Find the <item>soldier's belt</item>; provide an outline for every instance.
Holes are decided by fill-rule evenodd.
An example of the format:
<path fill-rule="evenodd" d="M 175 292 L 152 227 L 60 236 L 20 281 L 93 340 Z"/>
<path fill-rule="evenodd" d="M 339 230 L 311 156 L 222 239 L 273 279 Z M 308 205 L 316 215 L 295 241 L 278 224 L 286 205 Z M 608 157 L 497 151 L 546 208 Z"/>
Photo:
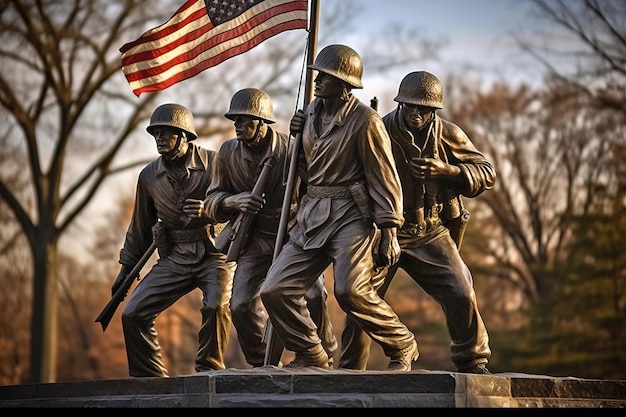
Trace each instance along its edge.
<path fill-rule="evenodd" d="M 341 186 L 307 186 L 307 192 L 308 196 L 312 198 L 352 198 L 353 196 L 351 191 L 349 187 Z"/>
<path fill-rule="evenodd" d="M 206 239 L 209 235 L 209 225 L 197 229 L 181 230 L 176 230 L 174 231 L 168 230 L 167 234 L 169 242 L 190 242 L 202 240 Z"/>

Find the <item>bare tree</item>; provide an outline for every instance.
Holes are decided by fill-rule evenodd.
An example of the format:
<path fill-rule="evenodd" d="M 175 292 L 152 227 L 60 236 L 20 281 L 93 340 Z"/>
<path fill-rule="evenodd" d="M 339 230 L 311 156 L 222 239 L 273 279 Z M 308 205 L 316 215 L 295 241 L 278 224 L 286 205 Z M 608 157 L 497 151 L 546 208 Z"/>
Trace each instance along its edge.
<path fill-rule="evenodd" d="M 28 308 L 31 299 L 30 268 L 25 239 L 18 231 L 15 222 L 5 204 L 0 200 L 0 257 L 4 260 L 0 265 L 0 306 L 2 306 L 2 315 L 0 315 L 0 385 L 18 384 L 22 382 L 28 370 L 28 352 L 24 347 L 28 342 L 28 322 L 30 315 Z"/>
<path fill-rule="evenodd" d="M 564 247 L 571 235 L 572 216 L 585 215 L 595 197 L 590 190 L 600 183 L 614 189 L 619 181 L 612 163 L 614 149 L 623 147 L 625 123 L 626 94 L 626 6 L 622 1 L 604 0 L 533 0 L 532 16 L 532 33 L 519 34 L 517 39 L 522 49 L 536 57 L 546 70 L 543 86 L 534 91 L 528 86 L 522 86 L 514 91 L 507 84 L 494 85 L 489 92 L 481 92 L 457 81 L 455 95 L 464 97 L 446 108 L 480 146 L 493 157 L 498 171 L 498 182 L 493 192 L 485 193 L 479 200 L 487 203 L 493 216 L 484 220 L 484 229 L 499 237 L 490 246 L 488 259 L 502 266 L 502 278 L 511 281 L 530 300 L 540 297 L 548 291 L 547 281 L 550 269 L 565 256 Z"/>
<path fill-rule="evenodd" d="M 548 70 L 551 77 L 556 77 L 576 88 L 567 90 L 570 93 L 582 93 L 592 98 L 591 105 L 598 109 L 610 109 L 626 114 L 626 4 L 620 0 L 532 0 L 534 7 L 533 19 L 547 23 L 530 36 L 520 36 L 518 40 L 523 49 L 537 58 Z"/>
<path fill-rule="evenodd" d="M 155 97 L 135 103 L 121 92 L 110 87 L 109 81 L 119 72 L 120 64 L 116 48 L 122 35 L 130 30 L 124 23 L 133 18 L 138 22 L 134 2 L 98 2 L 2 1 L 0 54 L 3 63 L 0 78 L 0 101 L 4 117 L 10 120 L 7 130 L 12 143 L 20 143 L 25 156 L 18 172 L 30 181 L 29 198 L 22 200 L 4 171 L 0 184 L 0 194 L 14 215 L 28 241 L 33 261 L 33 284 L 30 363 L 30 382 L 54 382 L 56 371 L 57 289 L 57 243 L 60 236 L 88 203 L 106 176 L 114 171 L 112 163 L 126 137 L 133 131 L 141 119 L 144 109 Z M 85 121 L 99 111 L 88 104 L 105 97 L 128 111 L 129 116 L 118 129 L 107 129 L 106 142 L 102 134 L 89 132 L 90 142 L 83 141 L 83 145 L 92 148 L 107 143 L 100 155 L 68 180 L 67 163 L 73 144 L 80 140 L 81 133 L 90 122 Z"/>
<path fill-rule="evenodd" d="M 484 150 L 493 160 L 498 172 L 496 188 L 480 196 L 480 202 L 487 204 L 492 215 L 481 222 L 485 230 L 490 230 L 493 238 L 487 245 L 483 239 L 480 248 L 499 269 L 502 278 L 511 281 L 530 300 L 547 295 L 550 269 L 565 256 L 565 246 L 571 238 L 573 216 L 584 215 L 598 196 L 592 192 L 593 186 L 602 183 L 611 188 L 618 187 L 619 179 L 614 168 L 612 148 L 624 145 L 625 127 L 614 114 L 594 111 L 589 98 L 572 92 L 573 87 L 559 79 L 553 79 L 540 89 L 535 91 L 523 86 L 515 90 L 505 85 L 497 85 L 489 92 L 465 92 L 462 104 L 450 110 L 480 149 Z M 556 100 L 557 96 L 570 98 Z"/>

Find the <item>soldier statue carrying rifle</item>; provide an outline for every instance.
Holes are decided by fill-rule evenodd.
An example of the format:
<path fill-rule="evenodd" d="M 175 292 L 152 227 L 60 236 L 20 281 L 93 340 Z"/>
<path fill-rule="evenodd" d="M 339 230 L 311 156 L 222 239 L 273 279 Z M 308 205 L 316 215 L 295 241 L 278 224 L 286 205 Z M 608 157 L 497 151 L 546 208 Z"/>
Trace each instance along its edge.
<path fill-rule="evenodd" d="M 231 304 L 232 315 L 240 345 L 248 363 L 255 367 L 263 367 L 266 350 L 264 333 L 267 317 L 259 292 L 273 259 L 285 189 L 283 174 L 291 151 L 291 146 L 288 135 L 274 130 L 271 126 L 275 121 L 271 98 L 266 92 L 255 88 L 244 88 L 233 95 L 226 117 L 234 122 L 236 137 L 223 143 L 218 151 L 218 170 L 205 199 L 205 213 L 214 222 L 230 222 L 218 238 L 218 245 L 228 256 L 228 260 L 237 261 Z M 308 307 L 327 355 L 331 358 L 338 347 L 326 307 L 327 294 L 321 274 L 307 293 Z M 293 218 L 297 207 L 297 194 L 293 195 L 290 210 Z"/>
<path fill-rule="evenodd" d="M 187 108 L 178 104 L 163 104 L 153 111 L 147 131 L 153 136 L 160 156 L 143 168 L 138 177 L 134 210 L 120 254 L 121 271 L 112 286 L 113 295 L 122 290 L 124 296 L 127 289 L 128 277 L 133 280 L 137 263 L 145 261 L 145 255 L 153 252 L 153 242 L 158 249 L 159 260 L 133 291 L 122 313 L 122 320 L 130 377 L 168 377 L 168 372 L 163 362 L 155 325 L 157 316 L 179 299 L 198 287 L 202 292 L 201 325 L 198 337 L 199 344 L 195 364 L 196 371 L 225 369 L 224 358 L 231 331 L 231 316 L 229 305 L 231 294 L 234 265 L 225 261 L 225 257 L 214 245 L 212 225 L 204 214 L 204 199 L 206 191 L 215 175 L 215 153 L 192 143 L 197 137 L 192 114 Z"/>

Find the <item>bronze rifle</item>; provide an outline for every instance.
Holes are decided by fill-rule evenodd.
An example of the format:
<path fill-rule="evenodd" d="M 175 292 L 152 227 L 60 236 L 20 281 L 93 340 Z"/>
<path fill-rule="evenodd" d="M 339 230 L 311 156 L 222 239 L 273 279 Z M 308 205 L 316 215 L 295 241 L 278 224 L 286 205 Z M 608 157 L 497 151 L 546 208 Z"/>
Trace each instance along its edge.
<path fill-rule="evenodd" d="M 222 231 L 228 233 L 228 248 L 226 261 L 229 262 L 238 260 L 241 252 L 248 238 L 251 225 L 254 219 L 254 214 L 241 212 L 234 221 L 231 229 Z M 259 197 L 263 195 L 270 173 L 274 156 L 265 159 L 262 164 L 262 168 L 258 178 L 252 190 L 252 194 Z"/>
<path fill-rule="evenodd" d="M 105 331 L 119 305 L 126 296 L 135 278 L 139 279 L 139 273 L 155 250 L 157 246 L 156 242 L 154 240 L 152 243 L 134 267 L 125 277 L 120 286 L 95 320 L 95 322 L 100 322 L 102 326 L 103 332 Z"/>

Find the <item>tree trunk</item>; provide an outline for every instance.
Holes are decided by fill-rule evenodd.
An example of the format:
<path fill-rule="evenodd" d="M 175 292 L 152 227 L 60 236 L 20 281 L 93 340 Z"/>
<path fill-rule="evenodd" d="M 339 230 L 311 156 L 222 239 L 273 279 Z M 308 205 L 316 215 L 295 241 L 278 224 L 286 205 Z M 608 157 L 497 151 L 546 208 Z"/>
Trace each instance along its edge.
<path fill-rule="evenodd" d="M 57 352 L 57 329 L 58 325 L 57 308 L 58 303 L 57 296 L 58 275 L 57 266 L 57 246 L 56 239 L 41 239 L 34 243 L 32 250 L 33 254 L 34 288 L 32 309 L 30 362 L 29 383 L 47 383 L 56 382 Z"/>

